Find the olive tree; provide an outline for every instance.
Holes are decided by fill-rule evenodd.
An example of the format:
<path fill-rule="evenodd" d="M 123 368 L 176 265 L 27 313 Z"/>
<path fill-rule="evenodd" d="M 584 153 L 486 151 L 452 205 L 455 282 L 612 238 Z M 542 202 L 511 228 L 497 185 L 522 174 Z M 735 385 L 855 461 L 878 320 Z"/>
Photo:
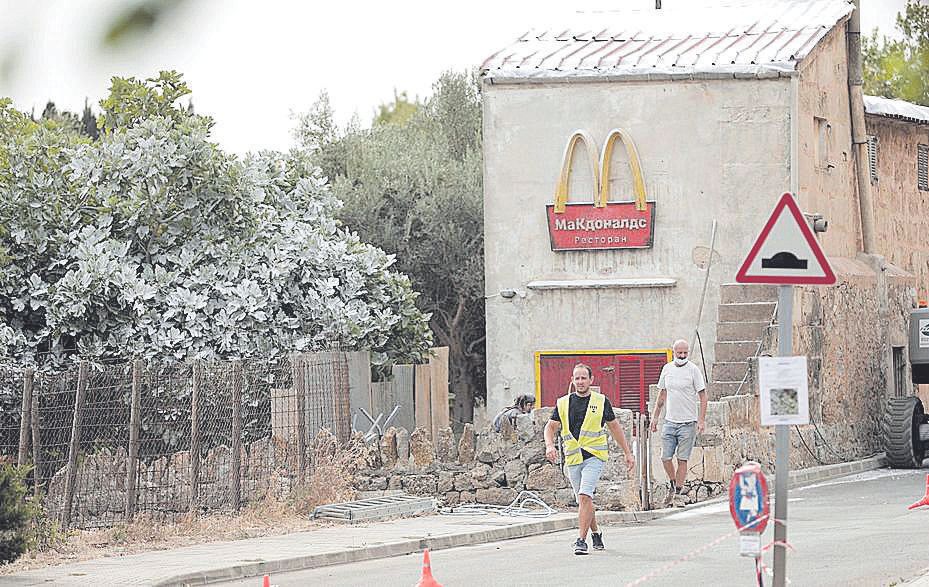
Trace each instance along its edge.
<path fill-rule="evenodd" d="M 399 269 L 410 276 L 414 289 L 422 293 L 417 302 L 421 310 L 431 314 L 430 325 L 438 345 L 449 346 L 451 391 L 454 395 L 453 418 L 470 421 L 474 399 L 483 396 L 485 390 L 481 106 L 476 78 L 468 73 L 446 73 L 434 85 L 432 95 L 403 120 L 380 116 L 370 128 L 360 128 L 356 123 L 341 131 L 333 124 L 333 110 L 324 94 L 310 111 L 298 117 L 295 135 L 301 148 L 332 178 L 334 192 L 345 204 L 337 215 L 368 241 L 397 256 Z"/>

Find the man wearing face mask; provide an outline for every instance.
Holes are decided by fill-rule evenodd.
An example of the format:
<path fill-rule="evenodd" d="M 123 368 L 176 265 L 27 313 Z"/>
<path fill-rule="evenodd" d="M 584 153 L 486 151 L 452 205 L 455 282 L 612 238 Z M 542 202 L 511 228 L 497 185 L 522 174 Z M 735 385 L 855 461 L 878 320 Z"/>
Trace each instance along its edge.
<path fill-rule="evenodd" d="M 662 433 L 662 463 L 670 482 L 670 489 L 664 506 L 684 507 L 685 503 L 683 488 L 688 469 L 688 463 L 697 433 L 704 433 L 707 399 L 705 380 L 699 368 L 689 360 L 689 343 L 681 339 L 674 342 L 672 348 L 674 360 L 663 367 L 658 383 L 659 395 L 656 402 L 651 423 L 651 432 L 657 432 L 657 424 L 663 408 L 667 401 L 667 411 Z M 675 454 L 677 458 L 676 469 L 673 460 Z"/>

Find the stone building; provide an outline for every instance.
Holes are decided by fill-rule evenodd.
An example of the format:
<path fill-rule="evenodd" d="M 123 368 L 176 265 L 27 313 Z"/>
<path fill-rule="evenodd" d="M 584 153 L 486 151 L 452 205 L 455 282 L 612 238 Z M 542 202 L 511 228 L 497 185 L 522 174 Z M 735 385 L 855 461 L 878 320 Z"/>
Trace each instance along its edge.
<path fill-rule="evenodd" d="M 843 0 L 732 2 L 723 7 L 684 3 L 657 10 L 620 10 L 577 15 L 551 29 L 530 31 L 483 63 L 485 225 L 488 410 L 494 412 L 520 393 L 535 393 L 543 407 L 565 392 L 572 364 L 581 360 L 594 366 L 595 384 L 623 408 L 641 409 L 675 338 L 700 336 L 693 357 L 706 367 L 712 399 L 752 394 L 752 359 L 774 348 L 775 288 L 733 285 L 734 275 L 780 195 L 792 191 L 805 215 L 823 215 L 829 230 L 816 234 L 838 277 L 835 286 L 795 287 L 794 350 L 809 356 L 813 451 L 823 455 L 839 441 L 850 441 L 854 453 L 872 452 L 880 444 L 878 420 L 886 396 L 911 393 L 905 357 L 907 315 L 919 296 L 929 293 L 929 251 L 920 238 L 929 222 L 926 211 L 929 109 L 879 98 L 866 99 L 877 250 L 864 254 L 848 89 L 847 25 L 854 6 Z M 617 218 L 593 221 L 603 201 L 625 203 Z M 714 253 L 708 248 L 716 221 Z"/>

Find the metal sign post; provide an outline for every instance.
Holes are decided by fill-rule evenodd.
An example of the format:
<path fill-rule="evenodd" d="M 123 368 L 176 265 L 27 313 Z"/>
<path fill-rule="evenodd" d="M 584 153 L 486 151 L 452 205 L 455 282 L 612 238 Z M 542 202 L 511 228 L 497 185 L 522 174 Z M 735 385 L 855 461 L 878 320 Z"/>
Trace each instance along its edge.
<path fill-rule="evenodd" d="M 776 455 L 774 549 L 774 587 L 785 587 L 786 581 L 787 507 L 789 467 L 789 426 L 781 424 L 776 426 Z M 793 285 L 779 285 L 778 292 L 777 319 L 778 323 L 778 356 L 788 356 L 792 355 L 792 319 Z"/>
<path fill-rule="evenodd" d="M 777 320 L 778 324 L 778 355 L 786 357 L 792 355 L 792 319 L 793 285 L 830 285 L 836 283 L 836 277 L 814 234 L 791 193 L 783 193 L 736 275 L 736 282 L 746 284 L 770 284 L 778 286 Z M 789 471 L 789 424 L 780 423 L 775 426 L 776 461 L 774 535 L 774 586 L 784 587 L 786 583 L 786 543 L 787 502 Z"/>

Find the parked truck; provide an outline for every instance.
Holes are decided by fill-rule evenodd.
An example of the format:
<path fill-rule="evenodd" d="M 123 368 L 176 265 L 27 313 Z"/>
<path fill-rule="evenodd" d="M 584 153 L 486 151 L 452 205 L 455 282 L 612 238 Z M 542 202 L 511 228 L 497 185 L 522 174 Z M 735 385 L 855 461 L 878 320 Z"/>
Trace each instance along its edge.
<path fill-rule="evenodd" d="M 920 467 L 929 452 L 929 417 L 922 402 L 918 396 L 912 395 L 901 397 L 893 397 L 889 400 L 884 422 L 885 450 L 888 463 L 893 467 L 906 468 Z M 909 327 L 909 355 L 912 383 L 917 384 L 929 384 L 929 308 L 919 308 L 911 312 Z"/>

